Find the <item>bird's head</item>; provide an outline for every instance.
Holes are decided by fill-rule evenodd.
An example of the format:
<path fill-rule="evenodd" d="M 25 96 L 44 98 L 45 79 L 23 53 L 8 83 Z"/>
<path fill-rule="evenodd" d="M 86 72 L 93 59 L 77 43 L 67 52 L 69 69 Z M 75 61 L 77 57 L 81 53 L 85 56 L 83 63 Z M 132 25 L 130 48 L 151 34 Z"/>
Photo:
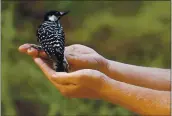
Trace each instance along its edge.
<path fill-rule="evenodd" d="M 62 12 L 53 10 L 48 12 L 47 12 L 44 17 L 44 21 L 57 21 L 63 16 L 69 13 L 69 11 Z"/>

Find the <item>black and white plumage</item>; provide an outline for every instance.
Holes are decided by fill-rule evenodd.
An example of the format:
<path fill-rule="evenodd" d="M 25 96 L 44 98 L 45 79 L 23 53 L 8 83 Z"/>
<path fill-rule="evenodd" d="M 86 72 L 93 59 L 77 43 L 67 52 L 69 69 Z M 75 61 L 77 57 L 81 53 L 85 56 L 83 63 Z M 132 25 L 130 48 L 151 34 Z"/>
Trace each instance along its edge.
<path fill-rule="evenodd" d="M 68 12 L 51 11 L 47 13 L 46 13 L 44 17 L 44 22 L 38 27 L 36 35 L 37 35 L 37 41 L 38 41 L 40 45 L 35 45 L 31 46 L 39 50 L 44 50 L 45 52 L 51 60 L 53 60 L 55 70 L 58 72 L 68 72 L 68 64 L 66 58 L 64 57 L 65 41 L 65 37 L 62 25 L 60 23 L 60 18 L 68 13 Z"/>

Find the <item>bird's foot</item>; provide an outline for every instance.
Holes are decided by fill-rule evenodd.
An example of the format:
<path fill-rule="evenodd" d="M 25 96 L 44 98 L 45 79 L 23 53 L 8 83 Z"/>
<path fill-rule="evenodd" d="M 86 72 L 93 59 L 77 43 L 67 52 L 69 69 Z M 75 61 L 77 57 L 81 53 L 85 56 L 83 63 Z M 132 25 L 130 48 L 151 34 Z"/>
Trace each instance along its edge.
<path fill-rule="evenodd" d="M 38 52 L 37 56 L 40 56 L 40 52 L 44 50 L 43 49 L 40 45 L 33 44 L 32 43 L 30 48 L 33 48 L 37 50 Z"/>
<path fill-rule="evenodd" d="M 69 67 L 70 69 L 69 64 L 67 60 L 66 57 L 64 57 L 63 64 L 65 71 L 65 72 L 69 72 Z"/>
<path fill-rule="evenodd" d="M 42 51 L 43 49 L 40 45 L 32 44 L 31 43 L 31 47 L 32 47 L 38 50 L 38 51 Z"/>

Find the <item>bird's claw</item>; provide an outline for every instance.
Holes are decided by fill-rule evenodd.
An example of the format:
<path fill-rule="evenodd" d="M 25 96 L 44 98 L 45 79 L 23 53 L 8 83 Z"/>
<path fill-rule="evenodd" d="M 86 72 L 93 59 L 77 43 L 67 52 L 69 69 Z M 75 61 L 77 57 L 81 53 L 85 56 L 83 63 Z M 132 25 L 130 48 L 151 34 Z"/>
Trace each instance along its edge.
<path fill-rule="evenodd" d="M 69 66 L 68 61 L 67 63 L 66 57 L 64 57 L 63 64 L 64 67 L 66 72 L 69 72 L 70 67 Z"/>
<path fill-rule="evenodd" d="M 37 50 L 38 52 L 37 56 L 40 56 L 40 52 L 44 49 L 39 45 L 33 44 L 32 43 L 30 48 L 33 48 Z"/>

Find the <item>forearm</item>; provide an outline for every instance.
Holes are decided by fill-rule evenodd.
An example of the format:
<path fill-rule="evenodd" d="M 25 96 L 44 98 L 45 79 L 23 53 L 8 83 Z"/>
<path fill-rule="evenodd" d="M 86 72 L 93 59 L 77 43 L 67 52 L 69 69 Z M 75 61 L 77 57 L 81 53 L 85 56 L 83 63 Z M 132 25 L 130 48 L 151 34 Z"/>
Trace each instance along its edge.
<path fill-rule="evenodd" d="M 161 115 L 165 116 L 166 115 L 170 115 L 170 92 L 168 91 L 159 91 L 151 89 L 145 88 L 140 87 L 117 81 L 110 79 L 110 84 L 109 84 L 101 91 L 102 97 L 104 100 L 111 102 L 115 104 L 118 104 L 132 111 L 142 115 L 152 115 L 156 116 Z"/>
<path fill-rule="evenodd" d="M 106 68 L 101 72 L 105 73 L 108 76 L 116 80 L 117 80 L 131 84 L 143 87 L 151 88 L 152 89 L 161 90 L 170 91 L 170 71 L 171 70 L 167 69 L 151 68 L 138 66 L 126 64 L 109 60 L 108 59 L 108 64 Z"/>

